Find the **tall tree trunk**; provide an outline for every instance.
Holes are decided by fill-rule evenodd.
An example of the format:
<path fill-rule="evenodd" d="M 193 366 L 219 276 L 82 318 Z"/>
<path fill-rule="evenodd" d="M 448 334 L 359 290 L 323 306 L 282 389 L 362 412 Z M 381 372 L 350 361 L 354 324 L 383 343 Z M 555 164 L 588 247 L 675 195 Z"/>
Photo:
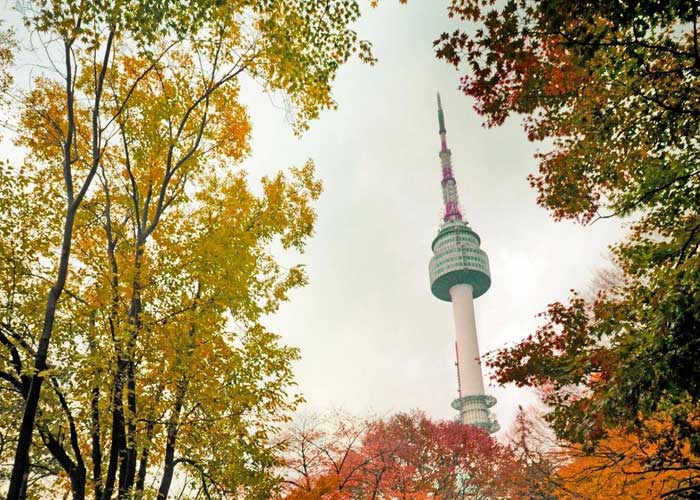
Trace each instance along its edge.
<path fill-rule="evenodd" d="M 154 425 L 154 415 L 147 425 L 146 432 L 145 443 L 142 450 L 139 462 L 139 467 L 134 492 L 134 498 L 138 499 L 142 498 L 144 489 L 147 470 L 150 451 L 150 443 L 153 435 Z"/>
<path fill-rule="evenodd" d="M 93 385 L 92 389 L 91 408 L 91 427 L 92 449 L 92 471 L 94 486 L 94 496 L 95 500 L 100 500 L 102 493 L 102 487 L 101 483 L 102 479 L 102 454 L 100 438 L 99 404 L 99 387 L 97 379 Z"/>
<path fill-rule="evenodd" d="M 73 500 L 85 500 L 86 480 L 86 469 L 83 467 L 76 467 L 71 471 L 70 475 L 72 492 Z"/>
<path fill-rule="evenodd" d="M 99 406 L 101 369 L 98 368 L 92 380 L 90 406 L 91 411 L 90 420 L 91 448 L 92 464 L 92 478 L 94 485 L 94 500 L 100 500 L 102 492 L 102 460 L 101 437 L 100 415 Z M 96 310 L 92 310 L 90 317 L 90 333 L 89 344 L 90 354 L 95 354 L 95 349 L 94 341 L 96 330 Z"/>
<path fill-rule="evenodd" d="M 139 232 L 137 237 L 136 248 L 134 256 L 134 276 L 132 284 L 133 293 L 129 313 L 129 322 L 130 334 L 126 351 L 127 361 L 123 375 L 126 380 L 128 415 L 124 428 L 127 432 L 124 453 L 124 459 L 120 464 L 119 487 L 119 500 L 127 500 L 134 483 L 136 467 L 136 428 L 135 424 L 136 412 L 134 353 L 138 336 L 142 327 L 142 321 L 141 314 L 142 310 L 141 291 L 142 287 L 141 278 L 142 263 L 145 251 L 145 236 Z"/>
<path fill-rule="evenodd" d="M 136 463 L 135 450 L 135 427 L 133 419 L 136 412 L 135 389 L 133 382 L 133 351 L 141 324 L 140 277 L 141 262 L 144 254 L 144 248 L 139 236 L 135 253 L 134 264 L 133 295 L 131 301 L 129 319 L 131 334 L 126 347 L 121 349 L 115 337 L 115 348 L 119 354 L 113 389 L 112 402 L 112 420 L 110 458 L 102 496 L 102 500 L 109 500 L 113 492 L 115 483 L 119 471 L 118 498 L 128 498 L 134 480 Z M 128 427 L 129 435 L 127 436 L 127 422 L 123 395 L 125 384 L 130 394 L 127 397 L 131 422 Z"/>
<path fill-rule="evenodd" d="M 121 464 L 119 482 L 119 500 L 130 498 L 130 491 L 134 484 L 137 460 L 135 415 L 136 411 L 135 382 L 134 362 L 130 355 L 127 367 L 127 392 L 128 418 L 125 423 L 126 437 L 126 448 L 124 451 L 124 460 Z"/>
<path fill-rule="evenodd" d="M 27 482 L 29 467 L 29 455 L 41 388 L 45 377 L 41 374 L 47 369 L 47 362 L 48 350 L 58 301 L 63 291 L 67 275 L 75 213 L 72 207 L 68 207 L 64 228 L 63 240 L 57 278 L 49 293 L 45 312 L 42 332 L 35 355 L 34 372 L 30 378 L 29 390 L 25 400 L 23 416 L 20 426 L 17 445 L 7 497 L 8 500 L 19 500 L 22 494 L 23 484 Z"/>
<path fill-rule="evenodd" d="M 29 468 L 28 466 L 26 472 L 25 470 L 25 475 L 23 476 L 23 480 L 19 496 L 21 500 L 26 500 L 27 491 L 28 485 L 28 480 Z"/>
<path fill-rule="evenodd" d="M 126 441 L 124 429 L 123 400 L 123 374 L 126 370 L 126 360 L 121 356 L 117 363 L 117 371 L 113 385 L 112 402 L 112 419 L 109 461 L 103 490 L 101 500 L 110 500 L 112 495 L 116 479 L 117 470 L 124 459 L 124 452 L 126 448 Z"/>
<path fill-rule="evenodd" d="M 96 500 L 103 500 L 111 498 L 118 466 L 119 454 L 119 444 L 122 434 L 123 420 L 120 416 L 122 407 L 120 377 L 122 360 L 122 349 L 118 341 L 119 317 L 119 270 L 115 252 L 117 244 L 112 227 L 111 206 L 111 195 L 108 182 L 103 175 L 103 186 L 105 197 L 105 235 L 107 242 L 107 255 L 110 265 L 111 302 L 108 323 L 116 354 L 117 366 L 115 378 L 112 385 L 111 400 L 111 412 L 112 418 L 110 451 L 105 480 L 102 483 L 101 456 L 101 447 L 100 450 L 99 471 L 96 467 L 99 461 L 93 461 L 93 474 L 95 482 L 95 490 Z M 99 440 L 99 433 L 96 439 L 93 434 L 93 455 L 95 452 L 95 442 Z M 99 425 L 99 418 L 96 424 Z M 95 410 L 99 411 L 97 406 Z"/>
<path fill-rule="evenodd" d="M 175 403 L 172 414 L 167 426 L 167 437 L 165 454 L 164 459 L 164 471 L 160 486 L 158 491 L 157 500 L 166 500 L 168 496 L 174 474 L 175 462 L 175 448 L 179 427 L 179 420 L 183 405 L 188 383 L 186 379 L 181 379 Z"/>
<path fill-rule="evenodd" d="M 74 39 L 64 40 L 66 109 L 67 126 L 66 135 L 63 145 L 63 172 L 66 195 L 66 212 L 61 250 L 56 279 L 48 295 L 41 334 L 35 356 L 34 373 L 32 374 L 19 431 L 18 441 L 7 496 L 7 500 L 19 500 L 28 478 L 29 456 L 43 378 L 40 374 L 47 369 L 48 351 L 58 302 L 63 292 L 67 276 L 72 242 L 72 234 L 76 213 L 95 175 L 100 158 L 101 138 L 99 115 L 104 81 L 112 49 L 112 44 L 115 34 L 115 27 L 111 26 L 107 37 L 104 55 L 97 79 L 92 114 L 92 161 L 90 169 L 77 194 L 74 190 L 74 182 L 72 168 L 72 152 L 75 132 L 74 93 L 75 78 L 72 61 Z"/>

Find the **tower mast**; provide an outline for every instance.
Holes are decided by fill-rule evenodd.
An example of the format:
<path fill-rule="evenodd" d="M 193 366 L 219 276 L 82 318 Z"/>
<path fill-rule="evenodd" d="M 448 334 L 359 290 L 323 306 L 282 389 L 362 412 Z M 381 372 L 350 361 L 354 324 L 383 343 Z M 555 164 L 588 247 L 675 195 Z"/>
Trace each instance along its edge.
<path fill-rule="evenodd" d="M 447 148 L 446 132 L 443 109 L 441 104 L 440 93 L 437 94 L 438 110 L 439 132 L 441 140 L 441 149 L 439 156 L 441 160 L 442 174 L 442 183 L 443 201 L 445 206 L 444 221 L 462 221 L 462 216 L 460 208 L 456 182 L 453 175 L 451 160 L 451 151 Z"/>
<path fill-rule="evenodd" d="M 484 427 L 490 432 L 496 432 L 500 427 L 489 409 L 496 404 L 496 398 L 485 394 L 479 355 L 473 300 L 484 294 L 490 288 L 491 282 L 488 256 L 480 247 L 480 238 L 463 219 L 451 162 L 451 152 L 447 146 L 445 123 L 441 100 L 438 93 L 438 118 L 441 147 L 439 154 L 441 162 L 444 211 L 443 222 L 432 244 L 433 256 L 430 262 L 429 269 L 432 293 L 438 298 L 452 303 L 456 340 L 456 353 L 459 397 L 452 402 L 452 407 L 457 410 L 463 423 Z"/>

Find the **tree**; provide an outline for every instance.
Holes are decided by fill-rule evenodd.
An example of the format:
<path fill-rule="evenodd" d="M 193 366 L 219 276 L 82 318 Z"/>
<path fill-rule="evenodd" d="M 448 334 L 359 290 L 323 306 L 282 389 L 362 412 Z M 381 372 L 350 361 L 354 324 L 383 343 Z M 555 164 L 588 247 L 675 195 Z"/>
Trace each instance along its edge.
<path fill-rule="evenodd" d="M 522 466 L 522 473 L 515 478 L 514 490 L 521 498 L 551 500 L 643 499 L 652 498 L 693 498 L 692 489 L 685 489 L 694 482 L 695 471 L 682 466 L 681 460 L 675 467 L 658 463 L 651 467 L 650 458 L 654 456 L 659 442 L 652 443 L 642 435 L 621 429 L 611 429 L 606 437 L 598 441 L 594 449 L 586 449 L 582 445 L 564 441 L 557 438 L 542 417 L 542 413 L 520 408 L 513 428 L 509 434 L 509 443 Z M 655 427 L 655 436 L 672 431 L 672 423 L 657 420 L 649 427 Z"/>
<path fill-rule="evenodd" d="M 283 497 L 288 500 L 341 500 L 349 498 L 351 485 L 358 482 L 363 467 L 368 467 L 372 460 L 378 460 L 383 453 L 390 453 L 389 449 L 375 450 L 380 454 L 365 458 L 361 452 L 363 437 L 371 426 L 372 420 L 364 421 L 339 413 L 324 418 L 314 415 L 303 416 L 293 423 L 283 436 L 282 445 L 284 449 L 281 474 L 284 479 Z"/>
<path fill-rule="evenodd" d="M 599 440 L 594 448 L 586 449 L 582 445 L 555 439 L 554 435 L 540 414 L 524 411 L 521 407 L 510 441 L 516 454 L 525 464 L 524 473 L 521 477 L 525 498 L 572 500 L 670 498 L 693 498 L 692 485 L 695 479 L 695 471 L 684 466 L 681 459 L 675 467 L 658 463 L 652 466 L 649 459 L 657 454 L 655 448 L 663 445 L 660 441 L 650 442 L 644 434 L 630 432 L 624 429 L 611 429 L 606 437 Z M 648 424 L 656 436 L 673 431 L 671 422 L 657 420 Z"/>
<path fill-rule="evenodd" d="M 519 471 L 518 465 L 509 448 L 499 444 L 484 429 L 455 422 L 433 422 L 420 412 L 393 415 L 390 419 L 359 422 L 346 419 L 341 420 L 328 430 L 312 422 L 294 429 L 288 438 L 285 500 L 304 500 L 407 499 L 420 500 L 430 498 L 442 499 L 509 498 L 512 480 Z"/>
<path fill-rule="evenodd" d="M 560 500 L 558 494 L 561 490 L 561 483 L 558 479 L 557 472 L 560 468 L 568 463 L 570 458 L 561 442 L 558 441 L 539 412 L 530 407 L 527 411 L 519 406 L 513 426 L 508 432 L 506 441 L 519 465 L 519 473 L 512 476 L 511 488 L 514 493 L 513 497 L 531 500 Z"/>
<path fill-rule="evenodd" d="M 651 445 L 633 434 L 627 433 L 623 430 L 611 430 L 608 436 L 599 442 L 594 451 L 587 451 L 578 446 L 572 446 L 567 449 L 568 462 L 557 470 L 559 498 L 563 500 L 586 499 L 620 499 L 641 500 L 651 498 L 693 498 L 692 486 L 698 479 L 692 471 L 683 467 L 649 467 L 648 457 L 655 453 Z"/>
<path fill-rule="evenodd" d="M 272 238 L 280 237 L 294 245 L 302 245 L 312 227 L 308 203 L 319 193 L 310 164 L 287 177 L 281 175 L 267 181 L 263 198 L 252 196 L 242 174 L 203 185 L 197 206 L 189 206 L 187 216 L 165 219 L 176 226 L 159 238 L 159 250 L 150 261 L 147 276 L 154 282 L 144 287 L 144 334 L 134 348 L 134 401 L 138 402 L 134 415 L 125 410 L 126 432 L 117 443 L 109 431 L 114 412 L 111 395 L 118 369 L 114 353 L 119 343 L 109 326 L 112 302 L 104 246 L 96 246 L 90 237 L 104 235 L 104 227 L 87 220 L 93 228 L 81 226 L 75 249 L 85 282 L 79 297 L 71 288 L 71 300 L 57 319 L 57 351 L 48 376 L 52 393 L 45 394 L 36 427 L 48 451 L 34 451 L 32 483 L 35 495 L 70 488 L 76 498 L 89 486 L 96 498 L 105 497 L 111 470 L 121 489 L 130 494 L 158 494 L 166 498 L 177 468 L 195 484 L 220 498 L 244 490 L 253 498 L 265 498 L 277 485 L 273 469 L 277 458 L 269 442 L 276 429 L 298 402 L 298 397 L 288 394 L 293 382 L 291 363 L 297 356 L 296 350 L 280 346 L 276 335 L 266 331 L 256 319 L 262 312 L 274 310 L 289 289 L 306 282 L 299 268 L 281 269 L 267 249 Z M 3 341 L 12 355 L 0 367 L 7 397 L 3 399 L 2 428 L 11 432 L 18 419 L 26 377 L 24 367 L 32 349 L 21 334 L 26 326 L 22 312 L 33 320 L 33 298 L 44 284 L 37 272 L 32 258 L 19 253 L 26 247 L 13 241 L 14 258 L 6 262 L 16 267 L 12 301 L 11 328 L 3 330 Z M 129 470 L 123 458 L 111 469 L 107 461 L 112 451 L 128 450 L 128 438 L 137 450 L 138 472 L 130 484 L 119 471 Z M 26 217 L 4 218 L 19 235 L 36 220 L 33 206 Z M 34 254 L 47 244 L 40 226 L 25 234 L 24 240 L 36 244 L 25 250 Z M 120 303 L 118 318 L 125 319 L 129 310 Z M 128 340 L 128 330 L 117 330 L 116 336 Z M 241 325 L 232 330 L 229 325 L 231 315 Z M 89 479 L 78 472 L 90 470 Z M 45 485 L 47 472 L 53 483 Z"/>
<path fill-rule="evenodd" d="M 461 89 L 475 100 L 475 107 L 489 126 L 500 125 L 511 113 L 521 114 L 529 139 L 551 143 L 549 150 L 539 153 L 540 171 L 529 179 L 539 194 L 538 202 L 553 212 L 554 217 L 589 223 L 601 217 L 630 217 L 633 221 L 630 237 L 612 249 L 623 279 L 591 301 L 574 294 L 568 304 L 554 303 L 545 314 L 546 324 L 537 333 L 491 359 L 500 382 L 543 387 L 546 402 L 552 409 L 549 417 L 558 436 L 591 451 L 611 431 L 638 434 L 651 454 L 642 464 L 650 472 L 661 466 L 695 472 L 700 462 L 697 419 L 700 394 L 700 372 L 695 357 L 699 344 L 698 279 L 700 238 L 698 220 L 698 132 L 700 68 L 697 1 L 579 2 L 509 0 L 501 4 L 478 0 L 453 0 L 448 13 L 466 23 L 477 23 L 475 28 L 442 35 L 436 42 L 437 55 L 460 68 L 464 64 L 470 69 L 461 79 Z M 664 495 L 697 494 L 700 489 L 695 475 L 681 489 L 665 491 Z M 654 421 L 671 423 L 659 428 Z"/>
<path fill-rule="evenodd" d="M 201 337 L 214 336 L 231 350 L 231 363 L 243 356 L 239 369 L 252 377 L 250 390 L 269 390 L 267 414 L 278 404 L 281 418 L 292 403 L 281 403 L 290 379 L 287 364 L 296 354 L 276 346 L 276 337 L 262 330 L 255 320 L 261 312 L 273 310 L 289 289 L 304 283 L 303 273 L 296 267 L 284 275 L 261 246 L 279 236 L 284 246 L 299 246 L 312 229 L 314 217 L 309 204 L 319 193 L 310 165 L 296 172 L 292 182 L 280 177 L 266 181 L 266 198 L 252 199 L 242 178 L 224 176 L 223 171 L 247 153 L 248 116 L 238 100 L 238 77 L 245 71 L 269 90 L 285 92 L 296 109 L 296 131 L 302 131 L 321 109 L 333 106 L 329 88 L 339 66 L 355 53 L 370 63 L 369 46 L 347 26 L 360 15 L 356 2 L 193 2 L 170 4 L 137 1 L 113 4 L 37 2 L 23 10 L 27 27 L 53 43 L 45 49 L 58 76 L 47 72 L 34 80 L 32 89 L 14 98 L 21 103 L 18 142 L 29 150 L 27 167 L 52 196 L 45 205 L 46 214 L 61 214 L 62 222 L 46 235 L 45 261 L 58 263 L 24 276 L 28 301 L 46 297 L 44 319 L 15 317 L 16 282 L 4 289 L 11 332 L 3 346 L 9 368 L 3 378 L 19 396 L 22 408 L 8 498 L 23 498 L 28 483 L 33 430 L 37 429 L 48 452 L 69 478 L 75 499 L 84 497 L 87 467 L 91 467 L 95 498 L 111 498 L 115 485 L 120 499 L 140 492 L 153 450 L 143 438 L 163 430 L 158 412 L 149 417 L 139 412 L 138 398 L 158 407 L 143 396 L 184 394 L 169 401 L 168 426 L 175 441 L 188 390 L 196 407 L 196 383 L 186 375 L 153 386 L 139 386 L 145 376 L 161 374 L 145 362 L 159 356 L 173 335 L 185 337 L 175 365 L 187 365 Z M 178 252 L 178 245 L 191 244 L 206 252 L 206 218 L 222 212 L 224 204 L 244 219 L 238 223 L 243 245 L 227 247 L 228 274 L 252 273 L 256 278 L 235 281 L 237 290 L 219 286 L 224 273 L 215 274 L 215 260 L 193 257 L 192 265 L 203 266 L 183 274 L 183 261 L 159 253 Z M 247 321 L 237 342 L 226 340 L 226 314 Z M 199 182 L 228 193 L 229 199 L 190 198 Z M 180 458 L 178 462 L 199 472 L 203 481 L 213 481 L 211 470 L 198 461 Z M 249 404 L 238 414 L 237 432 L 242 433 L 253 408 L 263 408 Z M 29 270 L 36 271 L 41 252 L 27 253 Z M 199 226 L 181 226 L 177 218 L 193 218 L 199 213 Z M 8 193 L 24 204 L 36 192 Z M 55 396 L 41 395 L 44 380 L 50 380 Z M 247 363 L 263 363 L 268 353 L 276 359 L 251 371 Z M 89 419 L 76 419 L 76 411 L 91 407 Z M 110 445 L 105 470 L 101 467 L 104 444 Z M 255 376 L 266 377 L 270 385 L 255 386 Z M 169 321 L 153 319 L 170 307 Z M 214 300 L 210 296 L 218 287 L 229 290 Z M 171 475 L 176 458 L 170 457 L 166 475 Z M 162 225 L 180 233 L 169 239 Z M 160 496 L 167 497 L 168 481 L 163 481 Z M 208 236 L 234 237 L 223 230 Z M 28 218 L 22 227 L 31 228 L 38 224 Z M 175 453 L 169 440 L 162 453 Z M 178 291 L 180 302 L 165 297 Z M 176 278 L 188 276 L 187 288 Z M 92 427 L 84 430 L 79 423 L 90 421 Z M 71 300 L 58 302 L 66 292 Z M 77 243 L 81 256 L 72 255 Z"/>

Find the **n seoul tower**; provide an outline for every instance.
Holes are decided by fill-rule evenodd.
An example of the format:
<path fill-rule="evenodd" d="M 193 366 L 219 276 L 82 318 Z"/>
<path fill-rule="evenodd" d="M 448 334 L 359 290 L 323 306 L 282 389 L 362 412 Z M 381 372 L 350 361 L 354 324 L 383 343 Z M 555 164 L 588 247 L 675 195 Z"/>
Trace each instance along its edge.
<path fill-rule="evenodd" d="M 463 218 L 459 204 L 458 193 L 451 162 L 451 152 L 447 146 L 444 116 L 439 93 L 437 96 L 439 129 L 441 148 L 439 155 L 441 162 L 444 209 L 443 222 L 432 244 L 433 256 L 430 261 L 429 270 L 432 293 L 439 299 L 452 303 L 456 337 L 458 388 L 459 397 L 452 402 L 452 407 L 459 412 L 461 420 L 464 424 L 480 426 L 493 433 L 501 428 L 489 409 L 497 403 L 494 397 L 485 394 L 479 355 L 473 300 L 484 294 L 491 285 L 488 257 L 480 247 L 480 238 Z"/>

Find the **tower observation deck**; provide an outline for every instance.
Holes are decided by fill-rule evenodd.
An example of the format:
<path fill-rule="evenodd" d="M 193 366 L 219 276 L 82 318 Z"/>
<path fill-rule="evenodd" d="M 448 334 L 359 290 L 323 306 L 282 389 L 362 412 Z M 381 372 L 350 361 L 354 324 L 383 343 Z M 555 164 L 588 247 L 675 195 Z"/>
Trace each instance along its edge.
<path fill-rule="evenodd" d="M 441 145 L 440 153 L 444 210 L 443 222 L 432 244 L 433 256 L 430 261 L 429 272 L 432 293 L 439 299 L 452 303 L 456 337 L 458 388 L 459 397 L 452 402 L 452 407 L 457 410 L 463 423 L 482 427 L 495 433 L 500 427 L 494 416 L 488 409 L 496 404 L 495 397 L 485 394 L 480 362 L 473 301 L 488 291 L 491 281 L 488 257 L 480 247 L 481 241 L 478 235 L 463 218 L 451 162 L 451 151 L 447 148 L 444 114 L 438 93 L 438 116 Z"/>

